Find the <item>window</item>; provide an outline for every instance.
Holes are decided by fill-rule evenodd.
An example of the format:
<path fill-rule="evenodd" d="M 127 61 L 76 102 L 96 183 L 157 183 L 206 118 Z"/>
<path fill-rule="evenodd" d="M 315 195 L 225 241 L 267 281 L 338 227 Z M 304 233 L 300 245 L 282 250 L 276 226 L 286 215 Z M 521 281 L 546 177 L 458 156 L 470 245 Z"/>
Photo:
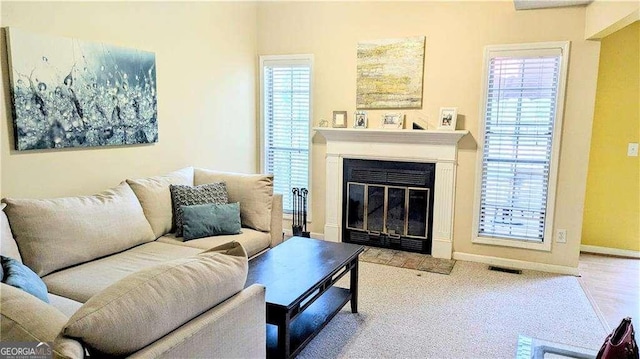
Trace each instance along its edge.
<path fill-rule="evenodd" d="M 554 202 L 559 151 L 569 44 L 568 42 L 546 43 L 496 46 L 485 47 L 485 65 L 483 107 L 481 115 L 477 187 L 474 220 L 474 242 L 519 247 L 550 251 L 553 231 Z"/>
<path fill-rule="evenodd" d="M 310 143 L 312 68 L 313 59 L 311 55 L 289 55 L 285 56 L 260 56 L 261 74 L 261 113 L 262 143 L 261 160 L 263 172 L 274 174 L 274 192 L 283 194 L 283 207 L 284 213 L 292 213 L 292 187 L 301 187 L 310 189 Z M 311 209 L 309 197 L 308 208 Z"/>

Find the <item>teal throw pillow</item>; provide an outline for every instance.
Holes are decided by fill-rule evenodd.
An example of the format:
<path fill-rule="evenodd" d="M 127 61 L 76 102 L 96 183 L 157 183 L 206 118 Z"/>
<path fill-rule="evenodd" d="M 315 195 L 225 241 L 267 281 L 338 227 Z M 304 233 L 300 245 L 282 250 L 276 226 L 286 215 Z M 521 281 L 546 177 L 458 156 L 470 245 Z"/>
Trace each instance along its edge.
<path fill-rule="evenodd" d="M 239 234 L 241 230 L 240 209 L 239 203 L 232 203 L 228 204 L 208 204 L 185 206 L 181 206 L 183 217 L 183 231 L 184 241 L 188 240 L 219 235 L 228 235 Z"/>
<path fill-rule="evenodd" d="M 8 285 L 15 287 L 35 296 L 45 302 L 49 304 L 48 291 L 46 285 L 39 276 L 28 267 L 16 260 L 5 256 L 0 256 L 0 262 L 2 267 L 3 275 L 2 282 Z"/>
<path fill-rule="evenodd" d="M 228 194 L 225 182 L 217 182 L 197 186 L 179 185 L 170 185 L 170 191 L 173 207 L 173 221 L 177 237 L 183 236 L 183 221 L 182 206 L 200 205 L 207 204 L 228 204 Z"/>

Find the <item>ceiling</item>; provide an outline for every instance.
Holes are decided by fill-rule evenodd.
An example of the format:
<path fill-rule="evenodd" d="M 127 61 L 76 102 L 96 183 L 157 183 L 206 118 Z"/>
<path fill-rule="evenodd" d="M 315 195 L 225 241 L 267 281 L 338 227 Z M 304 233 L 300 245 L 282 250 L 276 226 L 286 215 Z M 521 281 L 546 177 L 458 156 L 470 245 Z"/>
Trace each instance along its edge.
<path fill-rule="evenodd" d="M 515 10 L 543 9 L 548 8 L 568 7 L 571 6 L 583 6 L 589 4 L 594 0 L 514 0 Z"/>

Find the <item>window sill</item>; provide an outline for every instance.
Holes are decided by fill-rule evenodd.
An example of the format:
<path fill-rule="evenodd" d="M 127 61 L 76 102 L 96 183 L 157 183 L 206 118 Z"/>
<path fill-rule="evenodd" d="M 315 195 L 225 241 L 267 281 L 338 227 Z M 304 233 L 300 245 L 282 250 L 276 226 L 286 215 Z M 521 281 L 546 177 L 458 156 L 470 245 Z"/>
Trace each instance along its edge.
<path fill-rule="evenodd" d="M 508 247 L 542 251 L 551 252 L 551 245 L 550 241 L 540 242 L 535 242 L 520 240 L 500 238 L 484 237 L 477 237 L 477 236 L 472 239 L 472 243 L 477 244 L 484 244 L 504 247 Z"/>

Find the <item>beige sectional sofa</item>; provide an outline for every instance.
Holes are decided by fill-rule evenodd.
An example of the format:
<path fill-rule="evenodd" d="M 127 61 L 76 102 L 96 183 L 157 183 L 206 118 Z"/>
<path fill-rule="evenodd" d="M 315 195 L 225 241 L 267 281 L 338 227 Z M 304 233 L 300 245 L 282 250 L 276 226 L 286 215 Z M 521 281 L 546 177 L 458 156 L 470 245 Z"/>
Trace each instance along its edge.
<path fill-rule="evenodd" d="M 2 199 L 6 207 L 0 214 L 0 227 L 2 231 L 1 254 L 21 261 L 41 277 L 48 289 L 50 304 L 2 283 L 0 291 L 2 322 L 0 341 L 34 341 L 55 342 L 54 353 L 63 357 L 82 357 L 87 349 L 95 355 L 146 357 L 261 357 L 265 355 L 265 313 L 264 288 L 256 285 L 243 289 L 247 273 L 247 259 L 282 242 L 282 196 L 273 194 L 273 177 L 266 175 L 247 175 L 187 168 L 161 176 L 126 180 L 116 187 L 92 196 L 52 199 Z M 240 202 L 241 234 L 209 237 L 186 241 L 172 233 L 172 207 L 169 184 L 197 185 L 225 181 L 230 202 Z"/>

